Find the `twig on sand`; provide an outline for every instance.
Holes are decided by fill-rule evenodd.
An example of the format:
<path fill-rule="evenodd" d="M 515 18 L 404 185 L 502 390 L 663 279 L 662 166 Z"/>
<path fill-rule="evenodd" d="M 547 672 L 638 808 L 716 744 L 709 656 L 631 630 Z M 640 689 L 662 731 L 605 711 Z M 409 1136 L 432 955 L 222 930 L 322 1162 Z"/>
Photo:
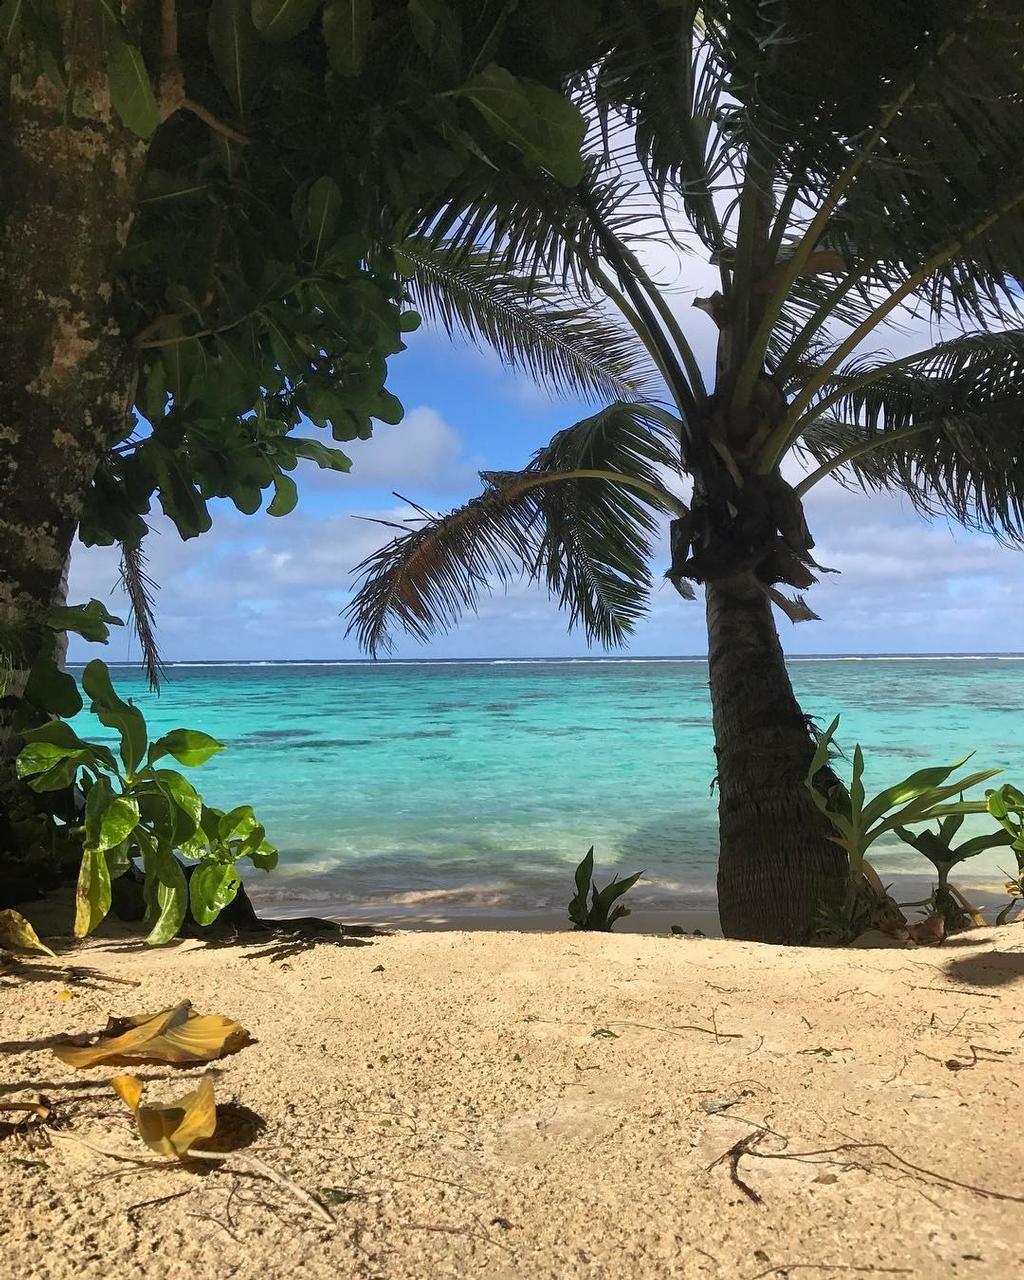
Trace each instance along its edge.
<path fill-rule="evenodd" d="M 261 1177 L 287 1191 L 296 1199 L 305 1204 L 317 1218 L 326 1225 L 335 1226 L 336 1220 L 318 1199 L 299 1185 L 250 1152 L 202 1152 L 191 1149 L 184 1161 L 202 1161 L 216 1164 L 220 1172 Z M 76 1135 L 55 1133 L 50 1135 L 51 1140 L 75 1144 L 105 1157 L 146 1167 L 168 1169 L 182 1166 L 159 1157 L 138 1157 L 104 1148 Z M 232 1160 L 231 1164 L 226 1163 L 229 1154 Z"/>
<path fill-rule="evenodd" d="M 872 1274 L 912 1274 L 911 1268 L 893 1267 L 884 1267 L 869 1265 L 798 1263 L 789 1263 L 776 1265 L 753 1275 L 749 1280 L 761 1280 L 765 1277 L 781 1274 L 785 1275 L 792 1271 L 801 1270 L 810 1270 L 830 1272 L 839 1271 Z"/>
<path fill-rule="evenodd" d="M 418 1223 L 407 1223 L 407 1229 L 425 1231 L 433 1233 L 457 1235 L 479 1240 L 512 1254 L 513 1250 L 508 1246 L 483 1231 L 474 1231 L 467 1227 L 452 1227 L 441 1225 Z"/>
<path fill-rule="evenodd" d="M 715 1037 L 717 1042 L 723 1039 L 738 1039 L 743 1038 L 741 1033 L 729 1033 L 718 1030 L 717 1026 L 707 1027 L 688 1024 L 679 1024 L 671 1026 L 659 1026 L 623 1021 L 612 1021 L 606 1025 L 613 1027 L 620 1026 L 663 1032 L 670 1034 L 687 1030 L 700 1032 Z"/>
<path fill-rule="evenodd" d="M 764 1129 L 757 1129 L 753 1132 L 745 1135 L 708 1166 L 708 1172 L 723 1162 L 728 1161 L 731 1181 L 739 1189 L 755 1204 L 764 1204 L 762 1196 L 739 1176 L 739 1162 L 743 1155 L 753 1153 L 753 1146 L 763 1138 L 768 1131 Z"/>
<path fill-rule="evenodd" d="M 974 996 L 998 1000 L 1000 997 L 998 993 L 986 992 L 968 988 L 961 988 L 953 986 L 945 987 L 911 985 L 910 989 L 914 990 L 931 991 L 947 994 Z"/>

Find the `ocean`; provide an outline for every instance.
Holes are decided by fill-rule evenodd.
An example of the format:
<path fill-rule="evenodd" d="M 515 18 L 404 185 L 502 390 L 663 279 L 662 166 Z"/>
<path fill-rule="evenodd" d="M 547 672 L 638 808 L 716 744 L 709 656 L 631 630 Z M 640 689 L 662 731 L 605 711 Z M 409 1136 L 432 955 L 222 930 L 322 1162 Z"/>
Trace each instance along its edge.
<path fill-rule="evenodd" d="M 685 914 L 714 907 L 716 808 L 707 667 L 704 658 L 585 658 L 560 660 L 232 663 L 171 663 L 160 695 L 151 694 L 138 667 L 112 666 L 116 688 L 143 708 L 155 734 L 180 726 L 211 732 L 229 748 L 190 776 L 209 802 L 223 808 L 251 802 L 281 852 L 281 868 L 269 876 L 251 869 L 246 878 L 260 907 L 275 913 L 432 918 L 563 911 L 572 890 L 572 868 L 593 844 L 599 879 L 644 870 L 644 878 L 629 896 L 636 907 Z M 971 767 L 1000 767 L 1019 786 L 1024 778 L 1024 655 L 969 657 L 834 657 L 790 659 L 792 677 L 803 708 L 823 724 L 842 714 L 839 740 L 848 750 L 859 741 L 865 750 L 869 795 L 923 766 L 977 752 Z M 911 850 L 892 842 L 878 846 L 873 861 L 885 881 L 929 870 Z M 965 865 L 957 882 L 1000 889 L 1008 856 L 1000 852 Z M 110 738 L 85 712 L 75 726 L 84 737 Z"/>

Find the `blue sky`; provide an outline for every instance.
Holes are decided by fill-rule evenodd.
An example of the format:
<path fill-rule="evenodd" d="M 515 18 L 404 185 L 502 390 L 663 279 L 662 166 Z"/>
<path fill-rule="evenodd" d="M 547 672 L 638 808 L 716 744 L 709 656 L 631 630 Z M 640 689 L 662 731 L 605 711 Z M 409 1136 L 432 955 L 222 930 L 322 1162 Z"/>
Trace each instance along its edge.
<path fill-rule="evenodd" d="M 389 535 L 380 526 L 357 519 L 359 515 L 398 516 L 402 508 L 392 489 L 433 509 L 446 509 L 476 492 L 478 470 L 516 467 L 556 430 L 586 414 L 587 404 L 551 401 L 527 379 L 510 374 L 491 356 L 424 329 L 410 337 L 409 350 L 390 361 L 389 385 L 406 406 L 406 419 L 397 427 L 379 425 L 372 441 L 345 446 L 355 462 L 349 477 L 299 464 L 300 504 L 288 518 L 243 517 L 226 504 L 216 511 L 213 531 L 185 544 L 159 514 L 148 542 L 151 570 L 160 587 L 157 605 L 160 644 L 167 660 L 360 657 L 338 614 L 349 599 L 352 566 Z M 810 600 L 823 621 L 795 626 L 779 617 L 784 646 L 791 653 L 868 652 L 977 652 L 1018 648 L 1024 585 L 1024 554 L 943 522 L 924 523 L 899 498 L 848 492 L 826 482 L 808 498 L 808 515 L 817 543 L 816 559 L 841 571 L 813 589 Z M 517 585 L 484 601 L 479 613 L 425 649 L 410 639 L 400 639 L 395 657 L 580 656 L 588 651 L 582 634 L 567 634 L 564 619 L 540 588 Z M 636 655 L 706 653 L 702 604 L 684 603 L 668 585 L 657 588 L 650 615 L 638 628 L 629 651 Z M 75 602 L 96 596 L 127 617 L 117 586 L 116 555 L 109 549 L 77 549 L 73 558 L 70 599 Z M 113 661 L 139 658 L 128 630 L 116 634 L 103 656 Z M 699 354 L 707 360 L 715 340 L 704 317 L 686 307 L 697 327 Z M 72 640 L 72 659 L 96 656 L 97 648 Z M 663 550 L 653 565 L 658 576 L 667 562 Z"/>

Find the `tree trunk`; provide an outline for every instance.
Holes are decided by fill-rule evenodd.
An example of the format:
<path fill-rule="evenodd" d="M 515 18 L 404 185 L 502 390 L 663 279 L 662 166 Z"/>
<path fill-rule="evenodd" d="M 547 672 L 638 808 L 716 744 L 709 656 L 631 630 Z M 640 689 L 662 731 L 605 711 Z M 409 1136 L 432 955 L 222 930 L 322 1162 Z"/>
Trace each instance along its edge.
<path fill-rule="evenodd" d="M 751 577 L 739 576 L 706 585 L 710 680 L 718 772 L 720 831 L 718 886 L 720 919 L 725 936 L 774 943 L 798 943 L 810 940 L 818 907 L 836 901 L 846 883 L 846 868 L 840 849 L 828 840 L 828 826 L 807 795 L 805 780 L 815 747 L 790 682 L 769 601 Z"/>
<path fill-rule="evenodd" d="M 117 312 L 116 281 L 119 258 L 129 231 L 146 146 L 123 127 L 111 109 L 101 40 L 99 7 L 89 16 L 68 5 L 65 46 L 75 52 L 73 115 L 64 92 L 43 78 L 34 81 L 14 75 L 0 83 L 0 403 L 0 810 L 11 783 L 11 760 L 18 743 L 12 721 L 32 660 L 53 639 L 43 624 L 45 613 L 60 596 L 62 577 L 86 494 L 101 455 L 122 429 L 133 404 L 136 362 L 131 345 L 122 335 Z"/>

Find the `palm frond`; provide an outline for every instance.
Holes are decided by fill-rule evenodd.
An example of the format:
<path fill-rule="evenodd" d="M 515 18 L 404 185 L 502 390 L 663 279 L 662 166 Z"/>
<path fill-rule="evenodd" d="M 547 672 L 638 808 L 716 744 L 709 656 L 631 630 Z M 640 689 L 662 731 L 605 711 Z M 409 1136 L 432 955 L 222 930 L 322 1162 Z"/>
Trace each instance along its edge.
<path fill-rule="evenodd" d="M 678 438 L 667 415 L 652 407 L 618 403 L 557 434 L 520 473 L 484 473 L 485 492 L 451 513 L 426 518 L 365 559 L 356 569 L 361 583 L 345 613 L 362 647 L 372 654 L 391 649 L 395 625 L 421 640 L 451 628 L 465 611 L 475 609 L 482 593 L 522 575 L 545 584 L 569 613 L 569 626 L 582 625 L 588 638 L 607 646 L 622 644 L 644 611 L 652 583 L 648 566 L 659 513 L 681 505 L 662 485 L 661 469 L 672 464 Z M 599 470 L 602 476 L 572 475 Z"/>
<path fill-rule="evenodd" d="M 397 247 L 415 272 L 407 283 L 415 307 L 452 336 L 461 334 L 471 341 L 489 345 L 506 365 L 523 370 L 548 389 L 621 400 L 649 397 L 660 380 L 656 369 L 645 357 L 635 334 L 595 305 L 574 298 L 556 286 L 534 282 L 514 272 L 503 270 L 487 250 L 459 252 L 415 238 Z"/>
<path fill-rule="evenodd" d="M 163 666 L 155 636 L 154 595 L 158 587 L 147 571 L 147 560 L 141 543 L 121 543 L 120 582 L 130 603 L 130 619 L 140 643 L 144 667 L 150 688 L 154 692 L 159 691 L 163 673 Z"/>
<path fill-rule="evenodd" d="M 986 530 L 1014 543 L 1024 541 L 1024 329 L 968 334 L 937 345 L 915 362 L 863 359 L 845 367 L 830 398 L 830 411 L 808 425 L 798 446 L 823 467 L 854 450 L 865 449 L 844 464 L 836 479 L 870 489 L 903 491 L 921 513 L 950 515 L 967 527 Z"/>

